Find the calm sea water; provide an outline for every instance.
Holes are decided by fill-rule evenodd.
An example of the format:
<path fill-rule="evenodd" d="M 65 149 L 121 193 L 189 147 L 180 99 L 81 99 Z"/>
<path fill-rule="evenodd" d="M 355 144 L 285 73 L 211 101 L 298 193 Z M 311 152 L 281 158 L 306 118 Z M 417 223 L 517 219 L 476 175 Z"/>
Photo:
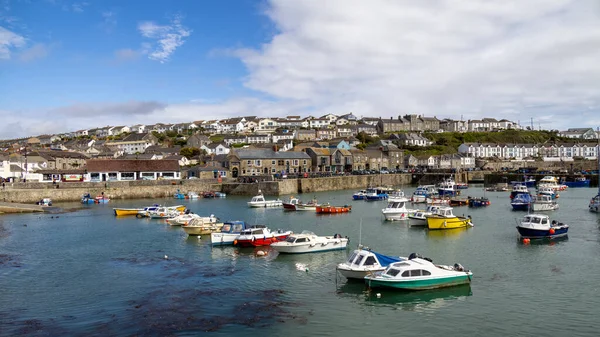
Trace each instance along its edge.
<path fill-rule="evenodd" d="M 353 205 L 352 214 L 321 216 L 308 212 L 285 212 L 281 209 L 250 209 L 246 207 L 247 197 L 229 197 L 225 199 L 182 201 L 194 212 L 205 215 L 214 214 L 223 220 L 236 219 L 295 231 L 310 230 L 320 235 L 339 233 L 351 237 L 350 247 L 355 248 L 359 241 L 381 253 L 406 256 L 414 251 L 446 265 L 458 262 L 475 272 L 472 286 L 411 293 L 378 290 L 381 299 L 359 282 L 350 282 L 335 273 L 335 265 L 345 260 L 348 251 L 282 257 L 267 248 L 267 256 L 256 256 L 255 249 L 211 248 L 210 239 L 189 237 L 180 229 L 158 220 L 113 217 L 111 207 L 139 207 L 154 203 L 175 204 L 175 200 L 112 201 L 107 205 L 89 205 L 76 212 L 53 215 L 5 215 L 0 217 L 0 335 L 63 336 L 192 335 L 207 334 L 224 336 L 257 333 L 275 336 L 339 335 L 360 336 L 379 334 L 435 336 L 597 335 L 600 279 L 600 217 L 587 211 L 587 202 L 596 193 L 596 189 L 572 189 L 561 193 L 559 210 L 551 213 L 552 217 L 571 225 L 568 240 L 525 245 L 518 241 L 514 221 L 526 213 L 510 211 L 508 192 L 487 192 L 493 205 L 482 209 L 455 208 L 455 214 L 472 215 L 475 227 L 466 230 L 430 232 L 409 227 L 407 222 L 385 222 L 380 214 L 385 202 L 351 201 L 352 191 L 345 191 L 299 195 L 307 200 L 315 196 L 322 202 Z M 465 194 L 484 195 L 481 186 L 468 189 Z M 71 207 L 80 205 L 65 204 L 57 206 Z"/>

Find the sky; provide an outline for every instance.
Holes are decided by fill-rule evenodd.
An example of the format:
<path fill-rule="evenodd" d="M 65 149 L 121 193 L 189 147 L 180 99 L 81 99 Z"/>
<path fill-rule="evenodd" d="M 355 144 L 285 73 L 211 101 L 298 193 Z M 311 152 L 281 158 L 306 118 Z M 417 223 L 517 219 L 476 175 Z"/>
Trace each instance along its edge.
<path fill-rule="evenodd" d="M 457 119 L 504 118 L 535 128 L 564 130 L 570 127 L 600 127 L 600 0 L 510 0 L 496 1 L 410 0 L 261 0 L 96 1 L 42 0 L 0 0 L 0 139 L 58 133 L 103 126 L 185 122 L 247 115 L 280 117 L 288 115 L 315 116 L 353 112 L 357 116 L 388 118 L 411 114 Z"/>

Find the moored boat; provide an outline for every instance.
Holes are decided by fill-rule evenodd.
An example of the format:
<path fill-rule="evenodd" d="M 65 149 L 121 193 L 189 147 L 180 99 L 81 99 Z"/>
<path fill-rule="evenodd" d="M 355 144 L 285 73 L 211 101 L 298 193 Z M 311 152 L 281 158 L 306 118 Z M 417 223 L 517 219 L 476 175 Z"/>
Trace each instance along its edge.
<path fill-rule="evenodd" d="M 583 188 L 590 187 L 590 179 L 588 179 L 584 176 L 580 177 L 576 177 L 573 181 L 565 181 L 564 184 L 565 185 L 570 188 Z"/>
<path fill-rule="evenodd" d="M 304 203 L 300 203 L 295 207 L 296 211 L 315 211 L 316 213 L 316 207 L 319 206 L 317 199 L 312 199 L 311 201 L 305 204 Z"/>
<path fill-rule="evenodd" d="M 410 214 L 413 214 L 417 211 L 413 210 L 406 209 L 406 204 L 409 200 L 405 198 L 395 198 L 394 201 L 389 201 L 386 208 L 382 209 L 382 213 L 386 220 L 394 221 L 395 220 L 408 220 Z"/>
<path fill-rule="evenodd" d="M 177 199 L 186 199 L 186 195 L 184 193 L 180 192 L 179 188 L 174 194 L 174 198 Z"/>
<path fill-rule="evenodd" d="M 347 205 L 341 206 L 332 206 L 328 203 L 325 203 L 321 205 L 317 205 L 315 208 L 316 213 L 320 214 L 335 213 L 346 213 L 351 211 L 352 207 L 352 206 Z"/>
<path fill-rule="evenodd" d="M 437 213 L 430 215 L 426 216 L 428 229 L 433 230 L 441 230 L 459 228 L 464 228 L 469 226 L 473 226 L 470 216 L 466 217 L 453 215 L 453 208 L 444 206 L 439 208 Z"/>
<path fill-rule="evenodd" d="M 384 271 L 365 276 L 365 281 L 368 286 L 375 289 L 379 287 L 406 290 L 426 290 L 453 286 L 470 283 L 472 279 L 473 273 L 457 263 L 453 266 L 441 265 L 434 265 L 431 259 L 421 257 L 414 253 L 406 260 L 390 264 Z"/>
<path fill-rule="evenodd" d="M 184 205 L 180 205 L 164 207 L 155 203 L 153 206 L 146 207 L 142 209 L 138 209 L 136 217 L 140 218 L 145 217 L 149 217 L 151 213 L 156 211 L 160 208 L 167 210 L 175 210 L 178 212 L 182 213 L 186 210 Z M 115 215 L 133 215 L 128 213 L 133 209 L 124 209 L 114 208 Z M 122 213 L 121 210 L 125 210 Z"/>
<path fill-rule="evenodd" d="M 389 194 L 388 199 L 389 202 L 401 200 L 405 200 L 408 201 L 408 200 L 405 196 L 405 194 L 403 190 L 399 189 L 393 191 Z"/>
<path fill-rule="evenodd" d="M 189 235 L 193 236 L 202 235 L 208 235 L 212 233 L 219 232 L 224 225 L 223 223 L 218 223 L 218 218 L 212 214 L 208 217 L 202 217 L 198 216 L 183 224 L 182 225 L 183 230 Z"/>
<path fill-rule="evenodd" d="M 527 214 L 517 226 L 517 230 L 522 238 L 531 239 L 538 239 L 549 238 L 549 239 L 566 236 L 568 232 L 569 226 L 565 224 L 560 223 L 555 220 L 550 221 L 549 216 L 541 214 Z"/>
<path fill-rule="evenodd" d="M 548 195 L 540 195 L 535 198 L 534 199 L 531 205 L 532 211 L 536 212 L 539 211 L 549 211 L 558 209 L 559 207 L 558 203 L 550 196 Z"/>
<path fill-rule="evenodd" d="M 384 200 L 388 199 L 389 195 L 386 191 L 381 188 L 369 188 L 366 190 L 365 199 L 368 201 L 375 201 Z"/>
<path fill-rule="evenodd" d="M 437 205 L 430 205 L 424 210 L 417 210 L 414 214 L 410 214 L 409 217 L 410 222 L 411 226 L 427 226 L 427 216 L 430 215 L 437 214 L 441 206 Z"/>
<path fill-rule="evenodd" d="M 293 196 L 289 196 L 291 197 L 288 200 L 288 201 L 282 203 L 284 210 L 290 210 L 295 211 L 296 209 L 296 207 L 300 202 L 301 201 Z"/>
<path fill-rule="evenodd" d="M 348 241 L 348 237 L 344 238 L 339 234 L 335 234 L 332 236 L 318 236 L 309 231 L 304 231 L 300 234 L 291 234 L 286 240 L 272 243 L 271 246 L 280 253 L 295 254 L 309 253 L 336 250 L 342 250 L 346 248 Z"/>
<path fill-rule="evenodd" d="M 449 205 L 452 206 L 467 206 L 469 203 L 468 198 L 460 197 L 452 197 L 451 199 L 450 197 Z"/>
<path fill-rule="evenodd" d="M 366 247 L 360 246 L 357 249 L 353 251 L 345 262 L 340 263 L 336 266 L 336 270 L 345 277 L 349 279 L 358 279 L 363 280 L 366 275 L 379 271 L 385 270 L 388 265 L 395 262 L 404 261 L 403 257 L 388 256 L 375 252 Z"/>
<path fill-rule="evenodd" d="M 353 194 L 353 200 L 364 200 L 366 196 L 366 190 L 361 190 Z"/>
<path fill-rule="evenodd" d="M 247 203 L 249 207 L 256 208 L 277 207 L 278 207 L 282 206 L 283 202 L 279 199 L 273 200 L 266 200 L 264 196 L 260 190 L 259 189 L 259 194 L 253 197 L 250 202 Z"/>
<path fill-rule="evenodd" d="M 191 191 L 187 193 L 187 199 L 198 199 L 199 197 L 198 193 Z"/>
<path fill-rule="evenodd" d="M 103 194 L 98 196 L 95 199 L 95 203 L 100 204 L 105 204 L 109 202 L 110 200 L 111 199 L 107 197 Z"/>
<path fill-rule="evenodd" d="M 519 194 L 515 196 L 515 198 L 511 200 L 511 205 L 514 211 L 515 210 L 525 210 L 525 211 L 529 210 L 531 204 L 533 200 L 531 195 L 529 194 Z"/>
<path fill-rule="evenodd" d="M 36 205 L 45 206 L 52 206 L 52 200 L 49 198 L 44 198 L 36 202 Z"/>
<path fill-rule="evenodd" d="M 486 197 L 469 197 L 468 200 L 468 206 L 471 207 L 483 207 L 488 206 L 491 204 L 490 200 Z"/>
<path fill-rule="evenodd" d="M 215 232 L 211 233 L 211 244 L 216 246 L 227 245 L 233 245 L 235 240 L 241 233 L 241 232 L 250 227 L 243 221 L 236 220 L 234 221 L 228 221 L 224 222 L 220 232 Z"/>
<path fill-rule="evenodd" d="M 289 231 L 281 231 L 283 230 L 272 231 L 268 228 L 265 227 L 261 228 L 252 228 L 246 229 L 240 233 L 240 235 L 235 239 L 234 244 L 235 245 L 243 247 L 269 246 L 273 243 L 279 241 L 285 240 L 293 232 Z"/>
<path fill-rule="evenodd" d="M 205 191 L 202 193 L 202 197 L 205 198 L 215 198 L 215 192 L 211 191 Z"/>
<path fill-rule="evenodd" d="M 166 221 L 169 225 L 174 226 L 180 226 L 185 225 L 191 222 L 192 220 L 200 217 L 199 215 L 191 213 L 183 213 L 185 214 L 180 214 L 172 218 L 170 218 L 166 219 Z"/>
<path fill-rule="evenodd" d="M 430 205 L 449 205 L 450 203 L 450 198 L 448 197 L 431 197 L 433 198 L 428 198 L 426 199 L 426 203 Z"/>
<path fill-rule="evenodd" d="M 551 187 L 547 186 L 542 186 L 538 188 L 538 195 L 546 195 L 552 198 L 552 199 L 559 198 L 560 196 L 556 190 Z"/>
<path fill-rule="evenodd" d="M 510 196 L 511 199 L 515 198 L 517 195 L 524 194 L 529 194 L 530 192 L 527 186 L 519 183 L 512 186 L 512 188 Z"/>
<path fill-rule="evenodd" d="M 457 189 L 468 189 L 469 187 L 468 183 L 457 183 L 455 184 L 456 188 Z"/>
<path fill-rule="evenodd" d="M 88 193 L 87 193 L 82 196 L 81 201 L 82 204 L 92 204 L 96 203 L 94 198 Z"/>
<path fill-rule="evenodd" d="M 452 177 L 451 177 L 447 179 L 438 184 L 438 194 L 441 196 L 454 196 L 458 194 L 456 187 L 456 183 Z"/>
<path fill-rule="evenodd" d="M 213 192 L 215 193 L 215 197 L 221 198 L 225 198 L 226 197 L 226 193 L 217 191 L 218 192 Z"/>
<path fill-rule="evenodd" d="M 435 185 L 421 185 L 417 187 L 417 188 L 413 193 L 412 197 L 411 198 L 411 202 L 416 203 L 424 203 L 426 202 L 428 198 L 430 198 L 434 197 L 438 195 L 437 188 L 436 190 Z"/>

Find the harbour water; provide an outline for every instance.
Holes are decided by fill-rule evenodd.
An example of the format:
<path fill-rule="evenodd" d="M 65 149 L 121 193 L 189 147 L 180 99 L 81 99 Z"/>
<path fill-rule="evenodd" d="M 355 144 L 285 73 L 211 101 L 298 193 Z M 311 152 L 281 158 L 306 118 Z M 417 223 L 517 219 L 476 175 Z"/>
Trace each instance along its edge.
<path fill-rule="evenodd" d="M 571 189 L 560 193 L 560 210 L 548 213 L 551 217 L 571 225 L 568 238 L 561 241 L 525 244 L 518 240 L 514 221 L 526 213 L 510 211 L 509 192 L 486 192 L 492 204 L 486 208 L 456 207 L 455 214 L 471 215 L 475 226 L 465 230 L 433 231 L 410 227 L 408 222 L 385 222 L 381 214 L 386 202 L 351 201 L 352 190 L 300 195 L 301 199 L 309 200 L 314 196 L 321 202 L 354 206 L 350 214 L 320 215 L 310 212 L 286 212 L 281 209 L 251 209 L 246 206 L 247 196 L 181 201 L 195 213 L 206 215 L 214 214 L 222 220 L 244 220 L 252 224 L 266 224 L 273 229 L 310 230 L 319 235 L 341 234 L 350 238 L 349 250 L 284 257 L 265 247 L 267 256 L 257 256 L 254 249 L 211 247 L 209 238 L 188 237 L 180 228 L 168 226 L 164 221 L 113 216 L 112 207 L 141 207 L 153 203 L 176 205 L 177 199 L 112 201 L 106 205 L 89 205 L 76 212 L 57 214 L 4 215 L 0 220 L 0 336 L 60 336 L 199 335 L 204 334 L 230 336 L 259 333 L 270 336 L 344 335 L 359 336 L 379 334 L 433 336 L 540 336 L 597 336 L 600 274 L 600 216 L 587 211 L 587 204 L 597 189 Z M 410 293 L 380 290 L 368 291 L 361 282 L 350 282 L 336 274 L 335 268 L 359 242 L 381 253 L 406 256 L 415 251 L 442 264 L 460 263 L 475 273 L 471 286 Z M 462 195 L 482 196 L 482 187 L 473 186 Z M 405 188 L 408 195 L 415 188 Z M 64 204 L 66 208 L 80 205 Z"/>

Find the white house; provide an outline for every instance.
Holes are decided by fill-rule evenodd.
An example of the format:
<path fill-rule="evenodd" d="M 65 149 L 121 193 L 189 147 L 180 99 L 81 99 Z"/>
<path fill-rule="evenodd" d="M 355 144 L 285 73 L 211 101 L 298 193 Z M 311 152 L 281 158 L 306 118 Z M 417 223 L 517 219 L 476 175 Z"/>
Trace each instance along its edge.
<path fill-rule="evenodd" d="M 230 149 L 226 144 L 222 143 L 213 143 L 206 145 L 202 145 L 201 149 L 206 151 L 207 154 L 213 154 L 218 155 L 225 154 L 229 154 L 230 150 Z"/>
<path fill-rule="evenodd" d="M 319 119 L 311 119 L 309 122 L 309 127 L 312 128 L 325 128 L 329 126 L 330 124 L 330 120 L 328 119 L 321 118 Z"/>
<path fill-rule="evenodd" d="M 108 131 L 108 135 L 110 136 L 114 136 L 124 133 L 132 132 L 131 131 L 130 127 L 126 126 L 113 126 L 115 127 L 111 127 Z"/>
<path fill-rule="evenodd" d="M 259 144 L 270 143 L 271 141 L 271 136 L 268 134 L 249 134 L 246 139 L 246 143 L 251 144 Z"/>
<path fill-rule="evenodd" d="M 279 126 L 278 122 L 274 119 L 268 118 L 263 118 L 265 119 L 260 119 L 258 123 L 258 129 L 255 129 L 255 132 L 262 133 L 273 133 Z"/>
<path fill-rule="evenodd" d="M 280 140 L 291 139 L 289 140 L 294 139 L 295 132 L 287 132 L 285 133 L 276 133 L 272 134 L 272 140 L 270 140 L 274 143 L 276 143 Z"/>
<path fill-rule="evenodd" d="M 325 119 L 329 120 L 329 124 L 333 124 L 337 122 L 338 116 L 337 116 L 333 114 L 328 114 L 323 116 L 319 119 Z"/>

